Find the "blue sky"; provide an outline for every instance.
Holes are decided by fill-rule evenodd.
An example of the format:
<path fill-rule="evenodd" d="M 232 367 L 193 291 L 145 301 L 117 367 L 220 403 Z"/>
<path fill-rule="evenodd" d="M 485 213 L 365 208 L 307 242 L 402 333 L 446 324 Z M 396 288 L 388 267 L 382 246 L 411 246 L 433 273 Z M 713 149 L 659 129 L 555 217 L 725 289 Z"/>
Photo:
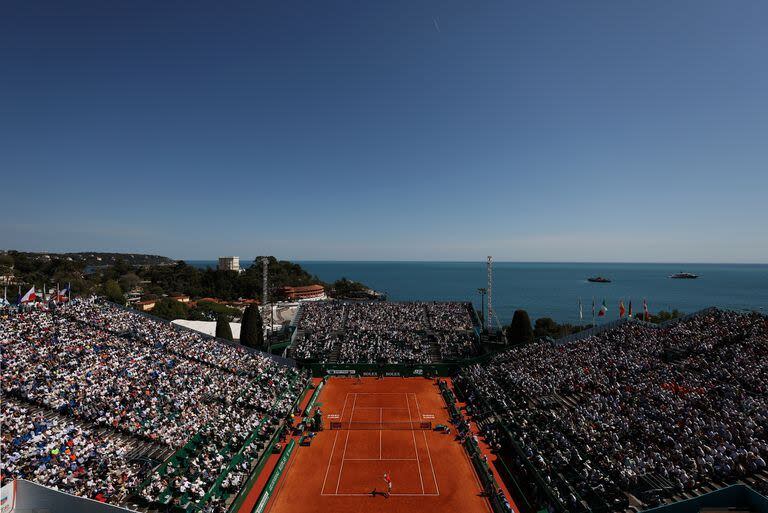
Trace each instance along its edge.
<path fill-rule="evenodd" d="M 94 250 L 157 253 L 179 258 L 205 259 L 224 254 L 270 254 L 289 259 L 397 260 L 467 260 L 572 261 L 768 262 L 768 3 L 762 1 L 504 2 L 291 2 L 215 1 L 49 2 L 10 0 L 0 4 L 0 164 L 4 213 L 0 222 L 0 248 L 57 251 Z"/>

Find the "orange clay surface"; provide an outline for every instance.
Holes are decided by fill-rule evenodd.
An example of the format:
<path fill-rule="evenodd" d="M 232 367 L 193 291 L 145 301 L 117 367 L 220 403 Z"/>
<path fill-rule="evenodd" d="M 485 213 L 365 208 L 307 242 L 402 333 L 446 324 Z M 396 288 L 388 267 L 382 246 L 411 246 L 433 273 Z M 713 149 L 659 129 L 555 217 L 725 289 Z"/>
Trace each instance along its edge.
<path fill-rule="evenodd" d="M 329 430 L 330 421 L 377 422 L 431 421 L 432 425 L 441 424 L 450 425 L 445 405 L 434 380 L 419 378 L 364 378 L 360 381 L 349 378 L 330 378 L 322 391 L 319 399 L 326 429 L 318 433 L 310 447 L 297 447 L 267 509 L 268 513 L 375 513 L 442 512 L 490 513 L 490 506 L 481 494 L 482 488 L 467 456 L 453 433 L 449 435 L 430 430 L 355 429 Z M 387 487 L 383 477 L 386 472 L 391 476 L 392 490 L 388 499 L 383 493 Z"/>

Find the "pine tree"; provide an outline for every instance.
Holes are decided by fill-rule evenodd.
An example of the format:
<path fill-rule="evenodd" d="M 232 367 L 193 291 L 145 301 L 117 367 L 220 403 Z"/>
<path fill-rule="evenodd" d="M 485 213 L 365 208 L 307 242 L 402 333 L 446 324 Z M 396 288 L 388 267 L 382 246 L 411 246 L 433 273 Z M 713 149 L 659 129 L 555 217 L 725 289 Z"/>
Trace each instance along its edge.
<path fill-rule="evenodd" d="M 262 347 L 266 352 L 269 348 L 269 341 L 264 338 L 264 328 L 260 312 L 256 317 L 257 328 L 256 326 L 257 342 L 256 347 Z M 258 307 L 256 312 L 259 312 Z"/>
<path fill-rule="evenodd" d="M 221 338 L 232 341 L 233 337 L 231 329 L 229 323 L 229 319 L 223 315 L 218 315 L 216 323 L 216 337 Z"/>
<path fill-rule="evenodd" d="M 242 320 L 241 333 L 240 342 L 244 345 L 255 348 L 261 348 L 263 344 L 263 325 L 261 315 L 257 306 L 251 305 L 245 309 Z"/>
<path fill-rule="evenodd" d="M 528 313 L 524 310 L 515 310 L 512 321 L 506 331 L 508 343 L 513 344 L 519 344 L 532 342 L 534 338 L 533 331 Z"/>

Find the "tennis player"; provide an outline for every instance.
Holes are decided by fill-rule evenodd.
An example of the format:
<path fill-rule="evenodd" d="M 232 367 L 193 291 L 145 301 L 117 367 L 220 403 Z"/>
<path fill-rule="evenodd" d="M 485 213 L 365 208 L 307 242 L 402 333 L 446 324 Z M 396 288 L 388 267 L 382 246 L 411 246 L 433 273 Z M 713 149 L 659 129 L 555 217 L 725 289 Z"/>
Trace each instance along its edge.
<path fill-rule="evenodd" d="M 392 489 L 392 482 L 390 474 L 390 472 L 385 472 L 383 476 L 383 479 L 387 485 L 387 490 L 386 497 L 389 497 L 391 493 Z"/>

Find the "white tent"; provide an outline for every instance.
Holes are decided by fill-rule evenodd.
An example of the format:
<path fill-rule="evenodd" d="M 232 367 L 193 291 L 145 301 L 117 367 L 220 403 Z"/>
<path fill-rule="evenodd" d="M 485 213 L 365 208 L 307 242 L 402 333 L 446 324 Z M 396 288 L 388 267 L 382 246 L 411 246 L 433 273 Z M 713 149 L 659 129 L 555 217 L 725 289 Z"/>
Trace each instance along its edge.
<path fill-rule="evenodd" d="M 190 320 L 178 319 L 171 322 L 174 324 L 188 328 L 211 336 L 215 336 L 216 330 L 216 321 L 196 321 Z M 241 324 L 239 323 L 229 322 L 234 341 L 240 339 Z"/>

